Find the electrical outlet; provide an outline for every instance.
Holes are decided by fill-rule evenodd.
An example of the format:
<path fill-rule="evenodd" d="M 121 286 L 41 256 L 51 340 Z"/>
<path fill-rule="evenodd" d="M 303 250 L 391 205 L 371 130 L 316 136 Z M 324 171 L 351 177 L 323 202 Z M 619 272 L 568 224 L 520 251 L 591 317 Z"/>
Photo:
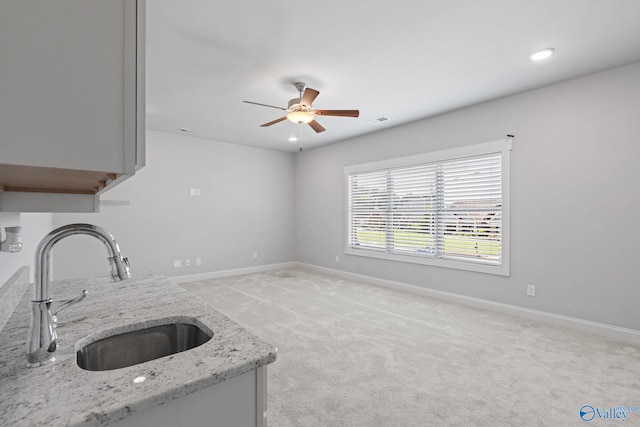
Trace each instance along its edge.
<path fill-rule="evenodd" d="M 337 254 L 335 257 L 335 262 L 338 263 L 340 262 L 339 256 Z"/>
<path fill-rule="evenodd" d="M 174 266 L 174 268 L 178 268 L 181 267 L 181 260 L 174 260 L 173 264 Z"/>
<path fill-rule="evenodd" d="M 534 285 L 527 285 L 526 292 L 528 296 L 530 296 L 534 297 L 536 293 L 536 286 Z"/>
<path fill-rule="evenodd" d="M 197 257 L 199 258 L 196 258 L 196 265 L 201 265 L 201 258 Z"/>
<path fill-rule="evenodd" d="M 186 259 L 185 262 L 185 266 L 190 266 L 191 262 L 190 263 L 190 259 Z"/>
<path fill-rule="evenodd" d="M 256 260 L 258 259 L 258 254 L 259 253 L 255 252 L 253 254 L 253 259 Z"/>

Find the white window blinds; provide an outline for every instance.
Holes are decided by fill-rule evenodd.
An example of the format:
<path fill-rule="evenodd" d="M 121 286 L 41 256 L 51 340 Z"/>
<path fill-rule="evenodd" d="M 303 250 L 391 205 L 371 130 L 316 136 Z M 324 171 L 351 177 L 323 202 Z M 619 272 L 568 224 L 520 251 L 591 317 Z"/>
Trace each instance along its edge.
<path fill-rule="evenodd" d="M 442 173 L 442 183 L 438 197 L 441 201 L 441 222 L 443 238 L 441 253 L 442 257 L 463 258 L 467 260 L 499 265 L 501 261 L 502 199 L 502 186 L 501 153 L 446 162 L 441 165 Z"/>
<path fill-rule="evenodd" d="M 397 255 L 408 261 L 407 257 L 453 261 L 491 266 L 502 266 L 503 259 L 503 151 L 368 171 L 349 172 L 347 176 L 348 194 L 347 252 L 360 255 L 375 254 Z"/>

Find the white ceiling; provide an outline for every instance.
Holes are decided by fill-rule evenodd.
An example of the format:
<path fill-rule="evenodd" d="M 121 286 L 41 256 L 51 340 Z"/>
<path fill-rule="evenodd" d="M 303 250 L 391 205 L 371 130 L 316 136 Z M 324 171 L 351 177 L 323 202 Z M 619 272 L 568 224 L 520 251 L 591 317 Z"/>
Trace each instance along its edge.
<path fill-rule="evenodd" d="M 147 2 L 147 129 L 253 146 L 290 151 L 326 144 L 489 100 L 547 85 L 640 60 L 640 0 L 373 0 L 365 1 L 333 0 L 310 2 L 287 0 L 152 0 Z M 282 116 L 284 111 L 242 103 L 246 100 L 285 107 L 289 99 L 297 96 L 293 81 L 302 81 L 321 92 L 313 106 L 320 109 L 360 109 L 360 118 L 327 117 L 317 119 L 328 130 L 318 135 L 307 126 L 285 121 L 266 128 L 258 126 Z M 556 48 L 556 55 L 543 63 L 532 63 L 528 57 L 534 50 L 547 47 Z M 379 116 L 389 118 L 384 122 L 370 123 Z M 298 136 L 299 143 L 288 142 L 289 136 Z M 179 128 L 191 129 L 194 133 L 179 132 Z"/>

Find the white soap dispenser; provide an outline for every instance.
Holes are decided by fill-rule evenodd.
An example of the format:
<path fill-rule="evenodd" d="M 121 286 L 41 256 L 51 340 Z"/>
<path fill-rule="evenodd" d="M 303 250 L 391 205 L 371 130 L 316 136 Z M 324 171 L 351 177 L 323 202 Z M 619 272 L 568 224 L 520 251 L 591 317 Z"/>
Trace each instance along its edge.
<path fill-rule="evenodd" d="M 14 253 L 19 252 L 22 248 L 21 230 L 22 226 L 16 226 L 12 227 L 5 227 L 6 235 L 5 240 L 2 240 L 0 244 L 0 251 Z"/>

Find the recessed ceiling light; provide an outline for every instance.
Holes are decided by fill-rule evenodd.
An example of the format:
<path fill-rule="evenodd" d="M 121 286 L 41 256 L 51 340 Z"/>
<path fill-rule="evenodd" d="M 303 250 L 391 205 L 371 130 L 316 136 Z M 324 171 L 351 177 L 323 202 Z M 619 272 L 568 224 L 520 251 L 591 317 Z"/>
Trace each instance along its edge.
<path fill-rule="evenodd" d="M 552 48 L 546 48 L 535 52 L 530 55 L 530 59 L 533 61 L 540 61 L 546 59 L 550 57 L 554 54 L 555 50 Z"/>
<path fill-rule="evenodd" d="M 288 138 L 288 141 L 291 142 L 297 142 L 298 140 L 298 138 L 294 136 L 292 136 Z"/>

